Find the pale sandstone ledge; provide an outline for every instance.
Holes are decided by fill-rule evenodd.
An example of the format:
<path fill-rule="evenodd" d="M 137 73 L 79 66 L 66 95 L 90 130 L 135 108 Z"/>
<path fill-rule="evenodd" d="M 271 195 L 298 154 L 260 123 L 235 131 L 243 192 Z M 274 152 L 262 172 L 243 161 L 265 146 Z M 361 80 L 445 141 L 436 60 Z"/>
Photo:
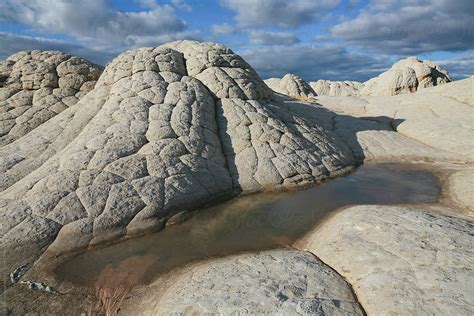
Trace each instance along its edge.
<path fill-rule="evenodd" d="M 308 83 L 298 76 L 293 74 L 287 74 L 282 78 L 271 78 L 264 80 L 265 83 L 269 88 L 278 93 L 292 97 L 297 97 L 312 98 L 318 95 Z"/>
<path fill-rule="evenodd" d="M 326 222 L 297 243 L 297 248 L 309 251 L 313 253 L 347 279 L 368 315 L 472 315 L 474 311 L 472 300 L 474 296 L 474 274 L 472 268 L 474 266 L 473 237 L 474 222 L 470 219 L 460 218 L 444 212 L 452 212 L 448 207 L 423 205 L 409 206 L 376 206 L 362 205 L 345 209 L 330 217 Z"/>
<path fill-rule="evenodd" d="M 134 290 L 122 306 L 120 315 L 200 315 L 207 314 L 232 315 L 236 314 L 285 315 L 365 315 L 353 294 L 349 285 L 334 271 L 311 254 L 300 251 L 282 249 L 230 256 L 192 264 L 159 278 L 150 285 Z"/>
<path fill-rule="evenodd" d="M 471 163 L 474 159 L 474 78 L 465 79 L 434 87 L 428 88 L 413 94 L 406 94 L 389 97 L 319 97 L 318 102 L 325 107 L 336 113 L 363 118 L 367 120 L 378 120 L 384 116 L 395 131 L 401 134 L 431 147 L 453 155 L 458 155 L 459 160 Z"/>

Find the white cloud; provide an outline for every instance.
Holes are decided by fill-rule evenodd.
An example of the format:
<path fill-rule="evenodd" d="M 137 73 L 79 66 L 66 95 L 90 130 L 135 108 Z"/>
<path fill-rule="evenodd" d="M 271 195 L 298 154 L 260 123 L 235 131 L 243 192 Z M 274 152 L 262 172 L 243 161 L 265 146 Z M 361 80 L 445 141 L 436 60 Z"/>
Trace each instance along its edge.
<path fill-rule="evenodd" d="M 331 45 L 320 46 L 304 44 L 295 44 L 297 45 L 279 46 L 266 46 L 254 49 L 251 49 L 240 52 L 241 56 L 264 78 L 275 77 L 281 77 L 287 73 L 294 73 L 299 75 L 307 81 L 315 81 L 319 79 L 344 80 L 353 80 L 364 81 L 378 74 L 389 67 L 393 61 L 386 56 L 378 57 L 362 54 L 351 53 L 341 46 Z"/>
<path fill-rule="evenodd" d="M 296 27 L 313 22 L 317 19 L 323 9 L 334 8 L 340 4 L 340 0 L 294 0 L 290 1 L 286 0 L 221 0 L 222 5 L 229 8 L 237 13 L 236 20 L 240 26 L 266 26 L 289 27 Z"/>
<path fill-rule="evenodd" d="M 293 32 L 270 32 L 255 30 L 250 30 L 249 35 L 250 43 L 256 45 L 291 45 L 300 42 L 300 41 Z"/>
<path fill-rule="evenodd" d="M 178 9 L 185 11 L 189 11 L 188 12 L 192 11 L 192 7 L 183 0 L 171 0 L 171 4 Z"/>
<path fill-rule="evenodd" d="M 217 37 L 222 36 L 234 35 L 240 32 L 240 30 L 236 27 L 227 23 L 222 23 L 224 24 L 216 24 L 212 25 L 211 30 L 212 34 Z"/>
<path fill-rule="evenodd" d="M 79 3 L 75 1 L 63 0 L 5 0 L 0 3 L 0 20 L 12 21 L 30 26 L 33 31 L 54 34 L 65 34 L 76 39 L 81 43 L 103 49 L 112 47 L 121 49 L 135 47 L 136 43 L 146 42 L 155 45 L 162 43 L 161 38 L 185 38 L 195 35 L 196 31 L 188 31 L 185 22 L 177 17 L 172 6 L 168 5 L 158 5 L 155 1 L 147 0 L 141 0 L 142 6 L 148 10 L 137 12 L 124 12 L 115 10 L 112 6 L 111 1 L 105 0 L 83 0 Z"/>
<path fill-rule="evenodd" d="M 456 80 L 466 78 L 474 75 L 474 50 L 470 50 L 461 54 L 450 59 L 440 60 L 433 61 L 438 64 L 447 70 L 453 79 Z"/>
<path fill-rule="evenodd" d="M 435 0 L 431 1 L 425 0 L 373 0 L 356 18 L 345 21 L 333 27 L 331 31 L 333 37 L 340 39 L 349 44 L 380 52 L 399 54 L 414 54 L 425 52 L 444 50 L 452 51 L 469 49 L 474 47 L 474 24 L 472 14 L 474 10 L 474 0 Z"/>
<path fill-rule="evenodd" d="M 40 37 L 23 36 L 19 35 L 2 32 L 0 32 L 0 59 L 4 59 L 13 54 L 19 51 L 30 50 L 56 50 L 85 58 L 95 63 L 103 65 L 117 55 L 116 53 L 110 53 L 102 51 L 97 51 L 89 48 L 59 40 L 54 40 L 46 38 Z"/>

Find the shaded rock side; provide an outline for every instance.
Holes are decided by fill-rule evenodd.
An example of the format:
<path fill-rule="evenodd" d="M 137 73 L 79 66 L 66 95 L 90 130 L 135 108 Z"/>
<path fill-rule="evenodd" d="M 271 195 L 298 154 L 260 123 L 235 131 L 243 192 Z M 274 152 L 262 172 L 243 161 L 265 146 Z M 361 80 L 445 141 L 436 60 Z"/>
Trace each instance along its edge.
<path fill-rule="evenodd" d="M 150 285 L 132 294 L 132 298 L 126 301 L 120 312 L 125 315 L 190 314 L 209 314 L 232 315 L 236 314 L 283 315 L 364 315 L 352 293 L 349 285 L 333 270 L 309 253 L 291 250 L 274 250 L 253 254 L 244 254 L 221 258 L 191 265 L 173 272 L 167 277 L 162 277 Z"/>
<path fill-rule="evenodd" d="M 298 248 L 310 251 L 341 274 L 351 283 L 359 301 L 369 315 L 472 315 L 474 311 L 472 303 L 474 275 L 472 269 L 474 264 L 473 235 L 474 224 L 471 220 L 445 215 L 444 211 L 450 211 L 446 207 L 436 206 L 373 206 L 363 205 L 342 210 L 298 243 Z"/>
<path fill-rule="evenodd" d="M 362 90 L 362 94 L 369 95 L 380 95 L 384 96 L 415 92 L 427 88 L 447 83 L 452 81 L 447 71 L 441 67 L 427 60 L 421 61 L 414 57 L 409 57 L 394 64 L 390 69 L 376 77 L 365 82 Z"/>
<path fill-rule="evenodd" d="M 275 92 L 286 95 L 292 97 L 303 97 L 307 98 L 312 97 L 316 97 L 317 93 L 313 89 L 308 83 L 298 76 L 293 74 L 287 74 L 282 78 L 272 78 L 264 80 L 267 86 L 271 88 Z"/>
<path fill-rule="evenodd" d="M 272 93 L 249 65 L 240 57 L 221 45 L 188 41 L 180 41 L 154 48 L 147 48 L 126 52 L 109 63 L 93 91 L 72 107 L 84 109 L 86 100 L 93 111 L 76 116 L 76 128 L 55 140 L 63 145 L 50 158 L 40 164 L 31 163 L 27 174 L 16 177 L 0 195 L 2 251 L 10 254 L 2 268 L 8 273 L 38 256 L 47 248 L 58 253 L 117 239 L 127 234 L 137 233 L 162 224 L 164 220 L 179 212 L 189 210 L 242 193 L 283 188 L 315 182 L 338 175 L 357 163 L 351 150 L 338 136 L 295 112 L 285 104 L 272 99 Z M 0 158 L 0 166 L 7 174 L 16 162 Z M 69 113 L 62 112 L 52 119 L 56 123 Z M 21 138 L 14 145 L 31 146 Z M 12 152 L 5 152 L 6 158 L 11 157 Z M 30 131 L 31 137 L 40 131 Z M 45 125 L 53 128 L 49 120 Z"/>
<path fill-rule="evenodd" d="M 360 90 L 364 87 L 363 83 L 355 81 L 339 81 L 323 80 L 319 80 L 315 82 L 309 82 L 309 84 L 317 94 L 319 96 L 356 96 L 360 94 Z"/>
<path fill-rule="evenodd" d="M 15 54 L 0 62 L 0 147 L 10 143 L 23 136 L 64 110 L 75 104 L 88 92 L 92 90 L 102 71 L 102 67 L 91 63 L 81 58 L 56 51 L 35 51 L 23 51 Z"/>

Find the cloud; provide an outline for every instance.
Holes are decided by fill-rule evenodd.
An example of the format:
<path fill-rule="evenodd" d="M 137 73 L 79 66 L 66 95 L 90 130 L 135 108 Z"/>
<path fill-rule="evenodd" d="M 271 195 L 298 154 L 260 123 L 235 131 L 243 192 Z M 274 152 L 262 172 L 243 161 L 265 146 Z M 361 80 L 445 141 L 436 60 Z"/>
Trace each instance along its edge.
<path fill-rule="evenodd" d="M 297 44 L 286 46 L 268 46 L 242 51 L 240 53 L 243 58 L 252 65 L 262 78 L 277 77 L 281 77 L 287 73 L 294 73 L 299 75 L 307 81 L 315 81 L 320 79 L 341 80 L 351 80 L 364 81 L 376 75 L 390 67 L 392 60 L 386 57 L 375 57 L 368 55 L 351 53 L 342 47 L 333 45 L 320 46 L 304 44 Z"/>
<path fill-rule="evenodd" d="M 82 57 L 92 62 L 104 65 L 118 54 L 112 53 L 100 51 L 96 51 L 82 46 L 58 40 L 54 40 L 41 37 L 22 36 L 8 33 L 0 32 L 0 59 L 4 59 L 13 54 L 19 51 L 30 50 L 56 50 Z"/>
<path fill-rule="evenodd" d="M 290 1 L 286 0 L 221 0 L 221 4 L 237 13 L 236 20 L 240 26 L 259 26 L 296 27 L 313 22 L 319 17 L 320 12 L 324 9 L 333 8 L 339 5 L 340 0 L 294 0 Z"/>
<path fill-rule="evenodd" d="M 192 7 L 183 0 L 171 0 L 171 4 L 178 9 L 189 12 L 192 11 Z"/>
<path fill-rule="evenodd" d="M 399 1 L 391 0 L 373 0 L 356 18 L 337 24 L 331 29 L 331 33 L 334 38 L 342 40 L 347 44 L 353 45 L 374 51 L 398 54 L 413 54 L 436 51 L 460 51 L 474 48 L 474 23 L 472 17 L 474 10 L 474 0 L 435 0 L 431 1 L 425 0 L 403 0 Z"/>
<path fill-rule="evenodd" d="M 438 64 L 447 70 L 452 78 L 455 80 L 463 79 L 474 75 L 474 50 L 471 50 L 450 59 L 433 61 Z"/>
<path fill-rule="evenodd" d="M 147 11 L 131 12 L 116 11 L 112 6 L 112 2 L 108 0 L 82 0 L 79 5 L 76 1 L 60 0 L 4 0 L 0 5 L 0 20 L 24 24 L 31 27 L 32 31 L 53 34 L 66 34 L 84 44 L 94 46 L 99 49 L 104 49 L 112 47 L 130 48 L 144 42 L 156 45 L 162 43 L 162 39 L 173 38 L 186 38 L 193 36 L 196 32 L 188 31 L 185 22 L 177 17 L 172 6 L 168 5 L 159 5 L 153 0 L 141 0 L 141 6 L 147 8 Z"/>
<path fill-rule="evenodd" d="M 234 35 L 240 32 L 240 30 L 236 27 L 227 23 L 222 23 L 224 24 L 216 24 L 212 25 L 211 30 L 212 34 L 217 37 L 221 36 L 225 36 Z"/>
<path fill-rule="evenodd" d="M 255 30 L 250 30 L 249 35 L 250 43 L 256 45 L 291 45 L 300 42 L 300 41 L 293 32 L 270 32 Z"/>

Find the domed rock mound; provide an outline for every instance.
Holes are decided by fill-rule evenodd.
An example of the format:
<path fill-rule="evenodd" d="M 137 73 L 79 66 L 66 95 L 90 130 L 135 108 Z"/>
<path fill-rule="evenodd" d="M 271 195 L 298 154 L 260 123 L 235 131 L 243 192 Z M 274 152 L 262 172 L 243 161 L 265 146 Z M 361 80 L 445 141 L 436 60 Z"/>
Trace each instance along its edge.
<path fill-rule="evenodd" d="M 316 82 L 310 82 L 309 84 L 318 95 L 323 96 L 321 95 L 328 96 L 355 96 L 360 94 L 360 90 L 363 88 L 364 84 L 360 82 L 354 81 L 337 81 L 323 80 L 319 80 Z"/>
<path fill-rule="evenodd" d="M 23 51 L 15 54 L 0 62 L 0 146 L 6 145 L 23 136 L 43 123 L 74 104 L 93 88 L 102 71 L 102 67 L 91 63 L 81 58 L 54 51 Z"/>
<path fill-rule="evenodd" d="M 415 92 L 421 89 L 447 83 L 452 81 L 447 71 L 441 67 L 427 60 L 421 61 L 414 57 L 409 57 L 396 63 L 387 71 L 365 82 L 361 93 L 368 95 L 395 95 L 403 93 L 410 93 Z"/>
<path fill-rule="evenodd" d="M 273 100 L 273 93 L 242 58 L 220 44 L 180 41 L 154 48 L 145 48 L 127 52 L 114 59 L 106 68 L 93 91 L 75 105 L 76 112 L 59 114 L 39 128 L 29 133 L 31 137 L 40 136 L 71 116 L 72 123 L 58 133 L 53 145 L 40 148 L 37 154 L 40 164 L 32 157 L 26 173 L 15 174 L 0 195 L 0 206 L 2 210 L 2 251 L 9 254 L 3 267 L 7 272 L 24 263 L 30 262 L 48 248 L 55 252 L 67 251 L 119 238 L 123 236 L 161 227 L 168 218 L 179 212 L 190 210 L 242 193 L 279 189 L 320 181 L 343 173 L 356 163 L 352 152 L 337 135 L 326 131 L 316 123 L 293 111 L 290 105 Z M 0 151 L 0 166 L 6 173 L 17 164 L 10 152 Z M 24 137 L 10 145 L 29 147 L 28 139 Z M 16 149 L 6 145 L 3 149 Z"/>
<path fill-rule="evenodd" d="M 308 83 L 298 76 L 293 74 L 287 74 L 282 78 L 271 78 L 264 81 L 273 91 L 292 97 L 302 97 L 307 98 L 312 97 L 316 97 L 317 93 L 313 89 Z"/>

